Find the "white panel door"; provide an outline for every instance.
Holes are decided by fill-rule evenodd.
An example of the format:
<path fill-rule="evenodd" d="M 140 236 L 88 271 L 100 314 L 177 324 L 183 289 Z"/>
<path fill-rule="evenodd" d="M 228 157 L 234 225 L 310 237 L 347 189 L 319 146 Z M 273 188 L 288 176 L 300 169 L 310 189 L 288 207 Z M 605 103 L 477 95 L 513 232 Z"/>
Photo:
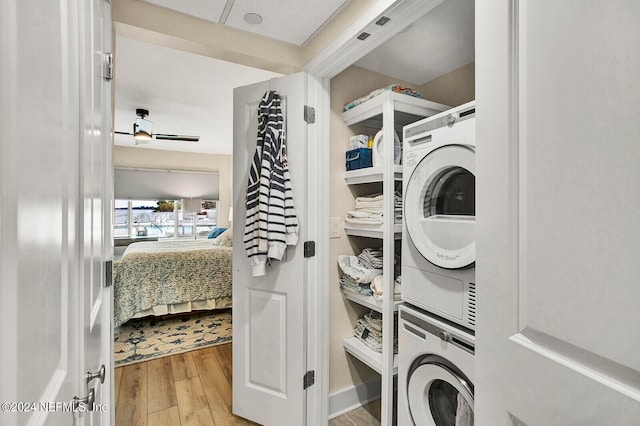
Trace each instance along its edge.
<path fill-rule="evenodd" d="M 476 389 L 476 422 L 480 425 L 637 425 L 640 414 L 640 325 L 638 260 L 640 256 L 640 230 L 636 218 L 640 209 L 640 79 L 637 74 L 640 67 L 640 3 L 631 1 L 514 1 L 478 2 L 476 10 L 477 83 L 477 202 L 478 246 L 477 271 L 478 303 Z"/>
<path fill-rule="evenodd" d="M 305 274 L 306 267 L 303 255 L 303 246 L 309 223 L 307 219 L 307 125 L 302 117 L 305 102 L 307 78 L 304 72 L 234 89 L 234 127 L 233 178 L 234 193 L 233 316 L 233 413 L 264 425 L 305 425 L 305 393 L 303 389 L 303 376 L 305 372 L 305 296 L 307 281 Z M 300 236 L 296 247 L 288 247 L 282 261 L 272 261 L 264 276 L 252 277 L 251 267 L 243 244 L 246 212 L 246 191 L 250 166 L 255 152 L 258 120 L 257 109 L 261 98 L 267 90 L 276 90 L 281 96 L 286 129 L 286 141 L 293 191 L 294 204 L 300 225 Z"/>
<path fill-rule="evenodd" d="M 81 249 L 83 254 L 81 268 L 82 284 L 80 288 L 81 312 L 83 326 L 80 345 L 84 352 L 82 372 L 97 373 L 103 365 L 106 371 L 104 383 L 98 378 L 86 383 L 85 395 L 93 389 L 96 407 L 107 407 L 106 410 L 95 410 L 84 414 L 86 424 L 99 425 L 109 425 L 115 417 L 111 406 L 113 337 L 112 322 L 112 300 L 111 287 L 106 287 L 106 261 L 112 259 L 113 247 L 111 216 L 113 209 L 112 196 L 111 91 L 111 82 L 104 78 L 105 68 L 105 55 L 111 51 L 111 26 L 110 3 L 106 0 L 90 0 L 82 3 L 81 52 L 81 100 L 80 192 L 83 212 L 79 219 L 82 229 Z"/>
<path fill-rule="evenodd" d="M 108 376 L 111 356 L 98 344 L 109 340 L 110 299 L 103 291 L 103 245 L 108 216 L 97 212 L 109 200 L 106 182 L 112 161 L 106 154 L 110 145 L 110 113 L 108 83 L 102 80 L 102 48 L 98 41 L 110 40 L 111 27 L 108 3 L 67 1 L 9 0 L 0 3 L 0 140 L 0 382 L 0 399 L 3 403 L 0 419 L 2 425 L 30 425 L 109 424 L 110 388 L 101 387 L 96 402 L 104 405 L 107 411 L 97 416 L 86 413 L 89 405 L 73 406 L 72 398 L 88 396 L 85 371 L 98 369 L 94 355 L 105 363 Z M 88 291 L 94 302 L 83 299 Z M 88 163 L 92 163 L 94 172 L 88 173 Z"/>

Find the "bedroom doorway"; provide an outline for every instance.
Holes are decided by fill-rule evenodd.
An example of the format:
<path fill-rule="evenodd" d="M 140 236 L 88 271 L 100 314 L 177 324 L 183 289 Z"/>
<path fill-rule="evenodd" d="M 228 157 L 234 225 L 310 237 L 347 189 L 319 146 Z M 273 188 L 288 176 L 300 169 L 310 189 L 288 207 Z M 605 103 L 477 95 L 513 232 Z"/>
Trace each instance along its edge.
<path fill-rule="evenodd" d="M 145 304 L 152 309 L 148 318 L 125 321 L 131 313 L 120 316 L 122 305 L 128 310 L 140 296 L 131 295 L 120 303 L 116 301 L 114 324 L 118 336 L 114 345 L 116 424 L 135 424 L 137 420 L 151 418 L 162 412 L 168 415 L 178 405 L 184 405 L 184 398 L 155 401 L 156 394 L 148 388 L 130 392 L 140 382 L 144 370 L 147 382 L 170 387 L 177 393 L 189 378 L 195 387 L 195 371 L 199 372 L 200 388 L 206 390 L 207 405 L 218 407 L 217 399 L 228 402 L 229 411 L 209 412 L 214 418 L 229 415 L 231 404 L 231 293 L 231 232 L 223 236 L 224 228 L 231 228 L 233 175 L 232 140 L 232 96 L 234 87 L 279 76 L 280 74 L 230 63 L 157 45 L 131 37 L 115 35 L 115 86 L 114 131 L 130 132 L 136 119 L 135 108 L 147 108 L 154 133 L 177 133 L 199 136 L 199 142 L 153 139 L 141 144 L 131 135 L 114 135 L 113 162 L 115 168 L 114 233 L 114 255 L 119 258 L 133 242 L 159 246 L 163 257 L 157 266 L 144 265 L 143 254 L 136 254 L 142 270 L 157 272 L 168 265 L 171 249 L 178 250 L 181 261 L 186 261 L 188 273 L 197 280 L 214 276 L 218 286 L 228 283 L 222 292 L 213 287 L 213 297 L 190 297 L 171 307 Z M 215 262 L 201 259 L 185 259 L 182 242 L 211 247 L 218 242 Z M 177 266 L 164 272 L 165 281 L 176 281 L 175 276 L 186 274 Z M 210 192 L 198 192 L 199 179 L 214 180 L 205 185 Z M 145 361 L 148 356 L 166 351 L 165 356 Z M 211 383 L 222 393 L 217 396 L 210 393 Z M 196 210 L 187 205 L 203 200 Z M 123 269 L 122 260 L 116 260 L 115 268 Z M 181 311 L 195 311 L 190 314 L 170 315 Z M 142 50 L 145 58 L 144 65 L 138 60 Z M 139 274 L 132 265 L 127 274 Z M 155 174 L 150 180 L 143 176 Z M 181 412 L 189 410 L 181 406 Z"/>

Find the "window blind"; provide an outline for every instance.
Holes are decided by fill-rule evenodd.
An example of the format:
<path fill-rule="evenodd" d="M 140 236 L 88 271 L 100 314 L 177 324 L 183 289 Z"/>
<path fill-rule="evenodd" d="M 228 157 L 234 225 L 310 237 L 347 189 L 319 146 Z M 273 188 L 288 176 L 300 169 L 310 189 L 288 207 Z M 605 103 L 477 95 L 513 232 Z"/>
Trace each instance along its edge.
<path fill-rule="evenodd" d="M 173 200 L 187 198 L 199 198 L 209 200 L 219 200 L 219 173 L 198 172 L 165 170 L 132 169 L 114 168 L 114 199 L 136 199 Z"/>

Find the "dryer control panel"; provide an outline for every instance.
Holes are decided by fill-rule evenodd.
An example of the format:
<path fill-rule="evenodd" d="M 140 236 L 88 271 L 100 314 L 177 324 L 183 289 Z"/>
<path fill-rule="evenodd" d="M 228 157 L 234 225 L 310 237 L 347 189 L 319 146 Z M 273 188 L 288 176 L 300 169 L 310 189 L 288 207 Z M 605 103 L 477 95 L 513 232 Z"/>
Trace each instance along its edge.
<path fill-rule="evenodd" d="M 404 137 L 408 142 L 413 138 L 443 127 L 452 127 L 456 123 L 475 117 L 475 105 L 471 104 L 459 109 L 454 109 L 438 114 L 405 127 Z M 422 141 L 422 137 L 412 142 L 414 144 L 424 143 L 429 141 Z"/>

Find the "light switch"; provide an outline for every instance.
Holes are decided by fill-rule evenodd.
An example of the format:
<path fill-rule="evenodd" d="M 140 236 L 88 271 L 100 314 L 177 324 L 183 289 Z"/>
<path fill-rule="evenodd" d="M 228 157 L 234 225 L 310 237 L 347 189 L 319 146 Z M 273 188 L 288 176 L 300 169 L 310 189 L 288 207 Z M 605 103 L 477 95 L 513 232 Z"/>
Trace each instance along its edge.
<path fill-rule="evenodd" d="M 331 217 L 330 220 L 330 238 L 340 238 L 341 224 L 341 218 L 339 217 Z"/>

